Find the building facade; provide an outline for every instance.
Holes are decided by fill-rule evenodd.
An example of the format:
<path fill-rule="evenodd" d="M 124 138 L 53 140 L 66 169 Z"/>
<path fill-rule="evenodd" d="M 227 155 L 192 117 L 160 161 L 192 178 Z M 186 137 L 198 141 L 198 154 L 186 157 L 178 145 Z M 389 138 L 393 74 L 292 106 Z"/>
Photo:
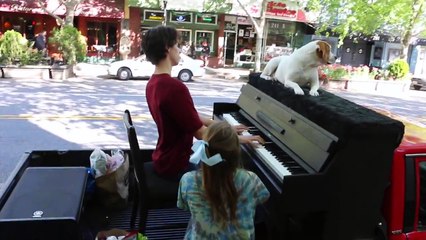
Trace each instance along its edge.
<path fill-rule="evenodd" d="M 426 76 L 426 39 L 421 38 L 417 39 L 416 39 L 410 47 L 409 53 L 409 57 L 410 71 L 415 76 L 419 77 L 422 76 Z"/>
<path fill-rule="evenodd" d="M 256 46 L 257 35 L 254 27 L 250 19 L 245 12 L 237 8 L 227 14 L 221 13 L 199 12 L 169 9 L 166 12 L 166 25 L 175 27 L 179 31 L 181 44 L 189 44 L 194 48 L 193 58 L 199 58 L 201 54 L 201 46 L 203 42 L 207 42 L 210 47 L 210 52 L 209 66 L 214 67 L 221 67 L 227 65 L 242 65 L 238 63 L 247 63 L 249 66 L 253 64 Z M 262 61 L 268 61 L 271 56 L 282 54 L 288 54 L 292 52 L 294 48 L 298 48 L 304 44 L 304 35 L 313 33 L 314 29 L 306 24 L 307 20 L 303 11 L 295 6 L 291 0 L 288 4 L 280 2 L 268 1 L 266 26 L 264 32 L 264 37 L 263 49 L 269 51 L 269 55 L 262 55 Z M 147 29 L 163 24 L 164 18 L 164 9 L 141 8 L 131 7 L 130 12 L 131 17 L 129 21 L 134 21 L 130 26 L 138 35 L 142 36 Z M 257 19 L 261 16 L 258 2 L 251 5 L 246 7 L 251 15 Z M 133 45 L 135 49 L 132 53 L 141 52 L 140 43 Z M 140 14 L 140 33 L 137 33 L 137 23 L 135 21 Z"/>
<path fill-rule="evenodd" d="M 87 0 L 77 6 L 74 19 L 74 26 L 78 28 L 83 35 L 87 37 L 88 51 L 88 55 L 97 55 L 100 51 L 104 54 L 114 56 L 117 51 L 122 21 L 124 17 L 124 0 L 110 1 L 111 0 L 97 1 Z M 45 30 L 48 38 L 53 28 L 59 26 L 57 20 L 47 13 L 49 12 L 57 16 L 62 17 L 66 14 L 66 8 L 57 0 L 48 0 L 40 1 L 44 5 L 39 7 L 38 0 L 16 1 L 18 0 L 3 0 L 0 6 L 0 32 L 4 32 L 10 30 L 14 30 L 20 33 L 29 40 L 33 40 L 36 35 Z M 50 46 L 49 50 L 54 50 Z"/>

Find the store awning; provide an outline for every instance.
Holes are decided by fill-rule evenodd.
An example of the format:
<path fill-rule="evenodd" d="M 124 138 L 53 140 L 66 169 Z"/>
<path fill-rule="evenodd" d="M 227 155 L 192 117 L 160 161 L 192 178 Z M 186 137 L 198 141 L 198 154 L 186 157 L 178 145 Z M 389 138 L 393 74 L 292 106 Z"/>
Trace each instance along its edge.
<path fill-rule="evenodd" d="M 265 15 L 269 18 L 281 19 L 290 21 L 305 22 L 309 22 L 304 11 L 305 10 L 300 9 L 296 2 L 296 1 L 277 2 L 273 1 L 268 1 Z"/>
<path fill-rule="evenodd" d="M 2 0 L 0 3 L 0 11 L 7 12 L 29 13 L 36 14 L 47 14 L 43 8 L 39 6 L 39 2 L 41 2 L 43 7 L 48 11 L 56 15 L 60 16 L 65 15 L 66 9 L 61 0 Z M 76 7 L 75 16 L 95 17 L 106 18 L 123 18 L 124 14 L 123 6 L 124 6 L 123 0 L 106 0 L 102 1 L 94 0 L 86 0 L 80 4 Z"/>

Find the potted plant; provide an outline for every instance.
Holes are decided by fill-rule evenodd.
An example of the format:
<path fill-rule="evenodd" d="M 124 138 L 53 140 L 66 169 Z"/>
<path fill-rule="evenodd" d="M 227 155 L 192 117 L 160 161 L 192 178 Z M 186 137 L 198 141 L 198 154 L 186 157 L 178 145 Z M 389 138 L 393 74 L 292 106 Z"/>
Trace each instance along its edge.
<path fill-rule="evenodd" d="M 344 66 L 337 64 L 333 64 L 331 65 L 324 65 L 319 68 L 319 77 L 322 82 L 322 86 L 323 84 L 326 88 L 335 89 L 345 89 L 347 84 L 348 72 L 347 68 Z"/>
<path fill-rule="evenodd" d="M 56 28 L 52 30 L 52 35 L 49 39 L 49 43 L 53 44 L 62 56 L 63 62 L 64 65 L 55 64 L 52 68 L 52 77 L 56 79 L 65 79 L 73 75 L 73 66 L 77 63 L 83 61 L 87 53 L 87 45 L 85 37 L 73 26 L 65 25 L 60 28 Z"/>
<path fill-rule="evenodd" d="M 387 68 L 387 72 L 388 80 L 386 81 L 380 80 L 382 81 L 378 81 L 377 88 L 376 90 L 381 91 L 401 92 L 408 91 L 410 87 L 411 83 L 409 76 L 408 78 L 409 72 L 409 66 L 407 62 L 403 59 L 398 59 L 392 62 L 391 62 Z M 389 81 L 392 80 L 394 81 Z"/>
<path fill-rule="evenodd" d="M 24 37 L 20 33 L 13 30 L 8 30 L 10 31 L 6 31 L 0 39 L 0 63 L 2 70 L 2 77 L 6 77 L 17 78 L 21 77 L 30 78 L 38 77 L 43 78 L 48 78 L 49 74 L 49 66 L 40 66 L 42 58 L 42 53 L 32 47 L 34 43 L 29 41 Z"/>

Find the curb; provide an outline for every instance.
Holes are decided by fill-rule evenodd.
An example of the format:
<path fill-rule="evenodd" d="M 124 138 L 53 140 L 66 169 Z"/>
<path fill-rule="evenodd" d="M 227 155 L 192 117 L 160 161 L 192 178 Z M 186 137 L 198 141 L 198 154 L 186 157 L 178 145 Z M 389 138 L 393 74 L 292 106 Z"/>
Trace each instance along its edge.
<path fill-rule="evenodd" d="M 250 70 L 246 69 L 225 68 L 216 68 L 205 67 L 205 75 L 216 76 L 214 77 L 219 78 L 227 80 L 231 80 L 248 79 L 249 73 L 250 75 Z"/>

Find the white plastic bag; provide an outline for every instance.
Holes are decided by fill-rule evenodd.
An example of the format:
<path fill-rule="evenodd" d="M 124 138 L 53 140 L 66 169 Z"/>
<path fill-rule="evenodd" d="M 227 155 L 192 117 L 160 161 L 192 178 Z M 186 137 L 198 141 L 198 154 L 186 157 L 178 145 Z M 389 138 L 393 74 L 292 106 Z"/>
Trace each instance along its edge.
<path fill-rule="evenodd" d="M 111 156 L 107 155 L 107 173 L 110 173 L 115 171 L 123 164 L 124 160 L 124 153 L 122 150 L 118 149 L 114 150 L 111 150 Z"/>
<path fill-rule="evenodd" d="M 98 199 L 104 206 L 114 208 L 123 208 L 127 205 L 129 190 L 129 162 L 127 154 L 123 155 L 119 152 L 112 155 L 115 157 L 111 157 L 106 154 L 108 158 L 116 158 L 118 162 L 122 163 L 114 165 L 115 171 L 110 171 L 109 172 L 107 168 L 107 174 L 101 176 L 95 179 L 96 182 Z"/>
<path fill-rule="evenodd" d="M 92 167 L 95 171 L 95 178 L 97 178 L 106 174 L 107 172 L 107 158 L 108 160 L 107 154 L 101 150 L 102 149 L 97 148 L 91 153 L 90 158 L 91 169 Z"/>

